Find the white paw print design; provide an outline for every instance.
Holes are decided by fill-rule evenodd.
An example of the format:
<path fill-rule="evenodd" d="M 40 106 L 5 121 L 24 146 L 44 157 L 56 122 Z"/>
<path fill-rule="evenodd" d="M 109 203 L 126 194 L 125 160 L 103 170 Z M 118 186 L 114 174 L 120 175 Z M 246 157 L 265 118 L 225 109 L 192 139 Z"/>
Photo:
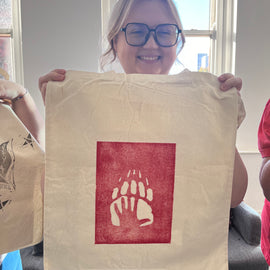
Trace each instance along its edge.
<path fill-rule="evenodd" d="M 143 179 L 140 170 L 129 170 L 126 179 L 122 179 L 122 176 L 119 180 L 119 187 L 114 188 L 112 195 L 113 202 L 110 204 L 111 221 L 114 226 L 129 227 L 141 227 L 150 225 L 153 223 L 154 219 L 151 206 L 150 205 L 153 199 L 153 190 L 149 186 L 149 182 L 147 178 Z"/>

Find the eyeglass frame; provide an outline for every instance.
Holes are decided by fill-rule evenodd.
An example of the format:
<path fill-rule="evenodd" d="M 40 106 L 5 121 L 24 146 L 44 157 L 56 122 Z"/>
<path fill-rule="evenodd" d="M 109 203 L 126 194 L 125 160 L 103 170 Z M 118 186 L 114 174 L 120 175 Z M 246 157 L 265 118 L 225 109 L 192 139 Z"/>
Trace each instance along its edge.
<path fill-rule="evenodd" d="M 151 32 L 154 32 L 154 39 L 157 44 L 161 47 L 165 47 L 166 48 L 175 46 L 177 43 L 179 38 L 179 34 L 183 33 L 182 32 L 182 31 L 178 26 L 177 24 L 160 24 L 158 25 L 154 28 L 150 28 L 147 24 L 141 23 L 129 23 L 124 27 L 119 30 L 125 33 L 125 39 L 128 45 L 136 47 L 140 47 L 145 45 L 148 41 L 150 37 Z M 130 44 L 127 39 L 126 28 L 127 30 L 128 25 L 129 25 L 132 24 L 143 25 L 147 27 L 148 31 L 147 35 L 145 36 L 145 40 L 143 44 L 138 45 Z M 163 26 L 164 25 L 171 25 L 176 26 L 177 31 L 177 35 L 175 43 L 171 45 L 165 46 L 160 44 L 157 39 L 156 30 L 159 26 Z"/>

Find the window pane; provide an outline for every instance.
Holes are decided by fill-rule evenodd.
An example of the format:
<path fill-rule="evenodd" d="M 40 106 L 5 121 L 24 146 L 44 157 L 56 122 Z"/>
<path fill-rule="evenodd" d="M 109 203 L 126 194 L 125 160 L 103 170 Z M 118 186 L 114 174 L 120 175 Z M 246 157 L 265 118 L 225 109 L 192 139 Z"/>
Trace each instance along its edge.
<path fill-rule="evenodd" d="M 209 62 L 210 42 L 210 38 L 208 37 L 186 37 L 186 42 L 183 49 L 182 50 L 178 56 L 178 60 L 173 67 L 170 73 L 175 74 L 180 72 L 185 68 L 189 69 L 191 71 L 209 72 Z"/>
<path fill-rule="evenodd" d="M 8 79 L 13 80 L 12 76 L 13 72 L 12 71 L 11 46 L 11 38 L 9 37 L 0 37 L 0 79 Z M 8 73 L 8 77 L 5 78 L 5 77 Z"/>
<path fill-rule="evenodd" d="M 0 0 L 0 28 L 11 28 L 12 22 L 12 11 L 11 0 Z"/>
<path fill-rule="evenodd" d="M 174 2 L 178 10 L 183 26 L 184 30 L 189 30 L 193 29 L 200 30 L 209 30 L 210 7 L 210 0 L 174 0 Z"/>

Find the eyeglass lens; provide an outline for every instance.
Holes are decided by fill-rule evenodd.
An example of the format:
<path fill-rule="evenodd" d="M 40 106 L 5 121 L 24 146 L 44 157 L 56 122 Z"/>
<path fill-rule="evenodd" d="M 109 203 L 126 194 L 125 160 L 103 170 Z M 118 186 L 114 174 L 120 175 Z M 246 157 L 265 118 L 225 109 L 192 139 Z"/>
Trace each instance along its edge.
<path fill-rule="evenodd" d="M 168 47 L 173 46 L 176 44 L 178 37 L 178 29 L 176 25 L 172 24 L 163 24 L 159 25 L 154 29 L 150 30 L 147 25 L 143 24 L 135 23 L 131 23 L 126 26 L 126 27 L 125 31 L 127 43 L 134 46 L 143 46 L 148 40 L 150 36 L 150 32 L 153 31 L 155 32 L 155 39 L 158 44 L 158 45 Z"/>

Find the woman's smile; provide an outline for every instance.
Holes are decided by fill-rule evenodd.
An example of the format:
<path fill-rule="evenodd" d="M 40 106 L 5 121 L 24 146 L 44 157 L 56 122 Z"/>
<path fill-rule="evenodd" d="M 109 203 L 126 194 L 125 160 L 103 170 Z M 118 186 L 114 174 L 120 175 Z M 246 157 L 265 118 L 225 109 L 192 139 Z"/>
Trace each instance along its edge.
<path fill-rule="evenodd" d="M 153 63 L 158 62 L 156 61 L 160 60 L 161 56 L 157 56 L 145 55 L 141 55 L 140 57 L 140 54 L 137 58 L 142 61 L 146 63 L 152 64 Z"/>
<path fill-rule="evenodd" d="M 119 60 L 126 74 L 134 73 L 147 74 L 168 74 L 176 58 L 176 51 L 177 45 L 169 47 L 162 47 L 157 44 L 155 34 L 151 34 L 149 38 L 145 44 L 141 46 L 135 46 L 129 45 L 126 41 L 124 32 L 122 30 L 118 35 L 115 41 L 115 49 Z M 161 24 L 174 24 L 176 23 L 171 13 L 166 5 L 162 1 L 151 0 L 147 1 L 135 1 L 132 12 L 128 16 L 123 25 L 124 29 L 129 24 L 146 24 L 148 28 L 152 29 Z"/>

